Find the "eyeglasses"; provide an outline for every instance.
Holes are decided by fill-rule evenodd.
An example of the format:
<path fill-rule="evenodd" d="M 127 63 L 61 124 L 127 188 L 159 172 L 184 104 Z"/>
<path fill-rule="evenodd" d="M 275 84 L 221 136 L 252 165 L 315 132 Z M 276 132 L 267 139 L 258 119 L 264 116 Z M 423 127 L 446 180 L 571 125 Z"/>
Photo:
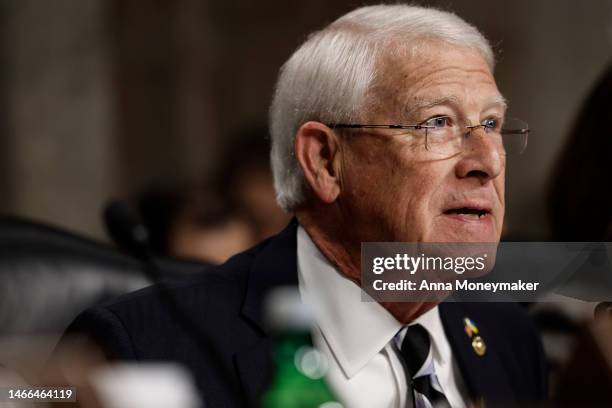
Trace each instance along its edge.
<path fill-rule="evenodd" d="M 419 124 L 411 125 L 404 125 L 394 124 L 390 125 L 344 124 L 326 124 L 333 129 L 390 129 L 393 136 L 408 136 L 415 135 L 424 138 L 426 150 L 442 156 L 449 157 L 457 154 L 463 151 L 466 143 L 470 141 L 473 132 L 478 129 L 483 129 L 488 138 L 502 155 L 512 155 L 521 154 L 525 149 L 527 145 L 529 130 L 528 124 L 521 120 L 513 118 L 500 119 L 496 118 L 488 118 L 476 125 L 464 125 L 456 118 L 452 116 L 436 116 Z"/>

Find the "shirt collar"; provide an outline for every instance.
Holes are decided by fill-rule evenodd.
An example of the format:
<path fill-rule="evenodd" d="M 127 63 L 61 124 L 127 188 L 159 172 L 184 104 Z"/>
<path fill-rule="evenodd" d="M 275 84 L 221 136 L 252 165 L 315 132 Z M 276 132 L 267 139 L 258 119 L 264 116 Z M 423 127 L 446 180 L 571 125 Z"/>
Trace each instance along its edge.
<path fill-rule="evenodd" d="M 299 226 L 297 234 L 298 276 L 300 293 L 304 302 L 312 309 L 317 325 L 334 356 L 346 376 L 350 378 L 362 368 L 394 338 L 403 325 L 378 303 L 372 300 L 363 301 L 361 288 L 337 271 L 314 244 L 303 227 Z"/>

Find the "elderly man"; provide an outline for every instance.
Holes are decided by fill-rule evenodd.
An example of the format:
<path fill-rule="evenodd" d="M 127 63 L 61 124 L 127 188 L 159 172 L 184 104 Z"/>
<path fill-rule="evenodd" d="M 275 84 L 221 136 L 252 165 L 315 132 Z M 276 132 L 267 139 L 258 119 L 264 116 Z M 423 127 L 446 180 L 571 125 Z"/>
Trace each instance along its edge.
<path fill-rule="evenodd" d="M 331 358 L 328 382 L 333 392 L 348 407 L 463 406 L 484 400 L 511 403 L 540 400 L 546 397 L 546 373 L 538 337 L 520 308 L 509 304 L 391 303 L 362 302 L 360 284 L 360 243 L 374 241 L 429 242 L 499 242 L 504 213 L 504 174 L 507 151 L 502 128 L 506 106 L 492 75 L 494 58 L 488 42 L 476 29 L 453 14 L 420 7 L 397 5 L 364 7 L 347 14 L 312 36 L 295 52 L 282 69 L 271 110 L 272 162 L 279 204 L 297 217 L 281 234 L 187 282 L 165 289 L 209 341 L 205 347 L 181 325 L 155 289 L 148 289 L 86 312 L 74 322 L 71 331 L 86 333 L 104 347 L 111 359 L 178 360 L 192 369 L 208 407 L 255 405 L 271 379 L 270 339 L 261 324 L 262 297 L 277 285 L 298 284 L 303 297 L 315 310 L 314 342 Z M 465 329 L 474 327 L 486 341 L 486 350 L 476 347 Z"/>

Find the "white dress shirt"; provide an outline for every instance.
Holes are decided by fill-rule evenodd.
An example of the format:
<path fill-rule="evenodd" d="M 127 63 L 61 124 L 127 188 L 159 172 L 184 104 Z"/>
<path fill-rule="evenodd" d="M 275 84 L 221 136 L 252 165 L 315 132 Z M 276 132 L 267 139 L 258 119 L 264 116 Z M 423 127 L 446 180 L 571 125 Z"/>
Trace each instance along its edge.
<path fill-rule="evenodd" d="M 316 323 L 312 334 L 315 347 L 327 357 L 329 365 L 326 381 L 331 390 L 341 403 L 348 408 L 372 407 L 404 408 L 412 400 L 407 398 L 407 388 L 405 374 L 398 350 L 406 330 L 402 330 L 405 326 L 394 318 L 388 311 L 375 301 L 362 301 L 361 288 L 339 273 L 318 249 L 303 228 L 299 226 L 297 236 L 298 279 L 300 294 L 304 303 L 312 309 Z M 409 324 L 420 323 L 432 337 L 432 355 L 437 376 L 446 397 L 453 408 L 465 408 L 467 401 L 467 395 L 440 319 L 439 310 L 435 307 Z"/>

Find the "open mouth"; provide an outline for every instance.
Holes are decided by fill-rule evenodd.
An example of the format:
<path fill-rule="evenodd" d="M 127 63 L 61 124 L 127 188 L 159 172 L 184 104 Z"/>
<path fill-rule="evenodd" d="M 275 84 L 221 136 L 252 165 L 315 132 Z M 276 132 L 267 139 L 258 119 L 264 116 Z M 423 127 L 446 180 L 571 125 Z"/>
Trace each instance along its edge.
<path fill-rule="evenodd" d="M 480 208 L 460 207 L 462 208 L 455 208 L 444 211 L 444 214 L 449 215 L 459 215 L 468 218 L 481 219 L 489 215 L 490 211 L 486 209 Z"/>

